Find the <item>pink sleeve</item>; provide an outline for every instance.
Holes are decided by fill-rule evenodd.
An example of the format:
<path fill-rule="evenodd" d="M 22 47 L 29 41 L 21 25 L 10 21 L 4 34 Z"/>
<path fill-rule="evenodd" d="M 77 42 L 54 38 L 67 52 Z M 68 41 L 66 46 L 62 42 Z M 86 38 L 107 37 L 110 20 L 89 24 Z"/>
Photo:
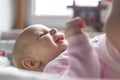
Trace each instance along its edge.
<path fill-rule="evenodd" d="M 93 78 L 99 77 L 99 65 L 96 53 L 93 49 L 89 42 L 87 37 L 86 36 L 82 34 L 77 34 L 79 35 L 76 35 L 72 37 L 71 36 L 68 40 L 70 44 L 68 45 L 70 45 L 66 51 L 61 55 L 51 62 L 45 67 L 44 72 L 52 73 L 55 74 L 63 76 L 77 77 L 86 78 L 91 78 L 95 77 Z"/>
<path fill-rule="evenodd" d="M 69 57 L 67 56 L 62 55 L 60 56 L 54 60 L 49 63 L 48 64 L 45 68 L 44 71 L 45 72 L 59 75 L 65 74 L 63 73 L 67 70 L 69 63 Z"/>

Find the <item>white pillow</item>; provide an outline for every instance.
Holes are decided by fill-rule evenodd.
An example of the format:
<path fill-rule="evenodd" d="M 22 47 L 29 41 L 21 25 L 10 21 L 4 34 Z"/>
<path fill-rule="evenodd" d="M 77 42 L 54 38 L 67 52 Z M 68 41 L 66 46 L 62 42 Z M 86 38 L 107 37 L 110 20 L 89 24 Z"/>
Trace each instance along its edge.
<path fill-rule="evenodd" d="M 0 67 L 0 80 L 81 80 L 79 79 L 73 79 L 67 78 L 63 78 L 59 76 L 45 73 L 32 71 L 24 70 L 20 69 L 10 66 L 6 67 L 1 69 Z"/>
<path fill-rule="evenodd" d="M 10 63 L 7 57 L 0 56 L 0 68 L 4 68 L 5 67 L 10 66 Z"/>

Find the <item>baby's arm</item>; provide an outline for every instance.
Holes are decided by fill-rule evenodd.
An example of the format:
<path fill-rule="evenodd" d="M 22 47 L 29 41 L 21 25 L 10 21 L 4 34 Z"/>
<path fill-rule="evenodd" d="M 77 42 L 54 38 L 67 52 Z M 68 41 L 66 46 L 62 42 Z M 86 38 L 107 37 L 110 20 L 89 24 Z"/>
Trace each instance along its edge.
<path fill-rule="evenodd" d="M 66 52 L 65 55 L 66 53 L 69 57 L 69 68 L 66 69 L 65 75 L 67 75 L 77 77 L 86 78 L 84 77 L 89 78 L 94 78 L 92 77 L 96 78 L 99 77 L 100 73 L 99 75 L 100 71 L 99 73 L 99 63 L 96 52 L 92 45 L 89 41 L 88 37 L 86 36 L 82 30 L 83 27 L 84 29 L 85 25 L 84 20 L 82 18 L 78 17 L 77 18 L 73 18 L 72 20 L 67 23 L 67 26 L 65 30 L 65 33 L 67 37 L 68 43 L 69 41 L 69 46 L 67 50 L 68 54 Z"/>
<path fill-rule="evenodd" d="M 120 0 L 113 0 L 111 13 L 108 18 L 107 23 L 106 21 L 104 28 L 105 26 L 105 32 L 107 36 L 107 37 L 118 50 L 120 51 Z"/>

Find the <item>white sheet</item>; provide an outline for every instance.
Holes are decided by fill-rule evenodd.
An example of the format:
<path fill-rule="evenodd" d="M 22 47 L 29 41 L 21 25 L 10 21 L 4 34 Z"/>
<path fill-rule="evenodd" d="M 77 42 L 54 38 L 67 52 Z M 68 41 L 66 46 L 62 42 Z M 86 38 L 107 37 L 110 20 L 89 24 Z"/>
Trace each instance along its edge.
<path fill-rule="evenodd" d="M 63 78 L 59 77 L 55 75 L 48 74 L 44 73 L 31 71 L 19 69 L 16 68 L 11 66 L 7 66 L 9 67 L 1 68 L 0 69 L 0 80 L 79 80 L 81 79 L 77 79 Z"/>

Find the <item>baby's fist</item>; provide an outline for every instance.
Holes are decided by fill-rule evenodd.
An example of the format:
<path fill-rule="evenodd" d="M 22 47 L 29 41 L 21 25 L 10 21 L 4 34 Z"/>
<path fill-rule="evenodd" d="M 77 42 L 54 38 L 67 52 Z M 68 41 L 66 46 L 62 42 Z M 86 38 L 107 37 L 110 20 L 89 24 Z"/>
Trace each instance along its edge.
<path fill-rule="evenodd" d="M 68 22 L 67 22 L 66 26 L 67 25 L 66 29 L 65 30 L 66 37 L 69 37 L 79 33 L 81 33 L 81 29 L 85 27 L 85 23 L 83 19 L 81 17 L 77 17 L 75 18 L 74 18 Z"/>

